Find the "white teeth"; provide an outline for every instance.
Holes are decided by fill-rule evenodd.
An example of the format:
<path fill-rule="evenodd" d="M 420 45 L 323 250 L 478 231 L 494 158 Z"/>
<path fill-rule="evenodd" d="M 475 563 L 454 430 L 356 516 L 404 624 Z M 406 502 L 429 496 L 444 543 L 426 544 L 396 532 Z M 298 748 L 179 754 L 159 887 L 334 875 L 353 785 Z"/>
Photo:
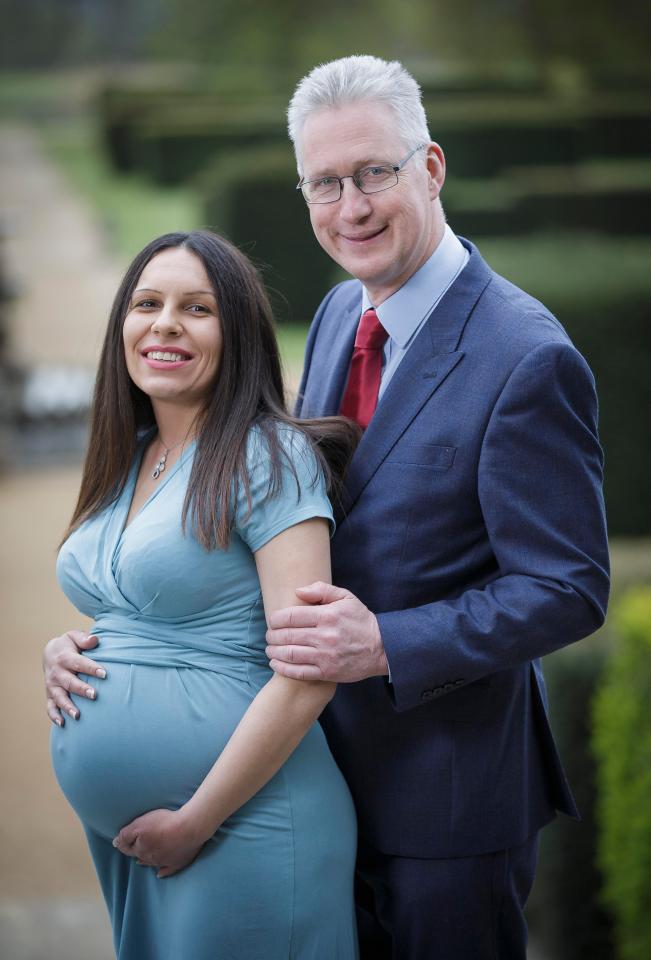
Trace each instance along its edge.
<path fill-rule="evenodd" d="M 158 351 L 151 351 L 146 354 L 147 358 L 152 360 L 178 362 L 187 358 L 177 353 Z"/>

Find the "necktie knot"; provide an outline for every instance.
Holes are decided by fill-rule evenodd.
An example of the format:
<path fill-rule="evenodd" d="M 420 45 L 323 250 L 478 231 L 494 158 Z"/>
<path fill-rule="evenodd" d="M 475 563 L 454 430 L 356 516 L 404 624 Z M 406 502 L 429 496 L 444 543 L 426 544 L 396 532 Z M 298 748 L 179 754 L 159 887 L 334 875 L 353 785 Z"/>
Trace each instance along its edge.
<path fill-rule="evenodd" d="M 370 308 L 364 312 L 360 320 L 355 341 L 355 348 L 362 349 L 373 349 L 378 350 L 382 348 L 388 338 L 388 334 L 382 325 L 374 309 Z"/>

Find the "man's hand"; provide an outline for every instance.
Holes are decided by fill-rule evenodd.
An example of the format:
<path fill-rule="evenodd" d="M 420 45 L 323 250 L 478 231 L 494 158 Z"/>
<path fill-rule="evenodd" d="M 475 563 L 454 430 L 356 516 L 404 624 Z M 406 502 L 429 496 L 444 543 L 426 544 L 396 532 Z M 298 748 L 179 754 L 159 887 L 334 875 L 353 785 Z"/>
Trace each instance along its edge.
<path fill-rule="evenodd" d="M 48 642 L 43 653 L 43 668 L 45 679 L 48 715 L 51 721 L 59 726 L 64 726 L 63 712 L 77 720 L 80 713 L 68 696 L 69 692 L 92 699 L 96 698 L 96 690 L 80 679 L 76 674 L 81 673 L 102 679 L 106 677 L 106 670 L 94 661 L 81 655 L 80 651 L 94 648 L 98 643 L 98 638 L 78 630 L 70 630 Z"/>
<path fill-rule="evenodd" d="M 297 596 L 308 605 L 286 608 L 270 614 L 266 653 L 273 670 L 291 679 L 354 682 L 373 676 L 389 675 L 388 665 L 376 617 L 365 605 L 347 590 L 322 582 L 318 582 L 296 589 Z"/>
<path fill-rule="evenodd" d="M 165 878 L 178 872 L 194 861 L 203 846 L 205 841 L 195 836 L 191 823 L 181 808 L 177 811 L 162 809 L 153 810 L 137 818 L 121 829 L 118 835 L 113 841 L 113 846 L 127 856 L 134 857 L 140 865 L 158 868 L 157 878 Z"/>

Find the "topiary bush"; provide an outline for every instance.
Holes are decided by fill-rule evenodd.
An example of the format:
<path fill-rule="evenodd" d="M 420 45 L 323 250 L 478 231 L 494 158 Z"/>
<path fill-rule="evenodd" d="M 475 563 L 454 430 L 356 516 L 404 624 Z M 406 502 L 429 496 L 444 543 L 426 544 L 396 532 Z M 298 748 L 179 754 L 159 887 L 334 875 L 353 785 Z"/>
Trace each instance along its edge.
<path fill-rule="evenodd" d="M 619 603 L 615 615 L 618 640 L 605 671 L 602 685 L 595 699 L 593 746 L 597 762 L 599 845 L 599 858 L 604 876 L 603 898 L 614 916 L 616 949 L 619 960 L 646 960 L 651 954 L 651 587 L 640 587 L 626 595 Z"/>
<path fill-rule="evenodd" d="M 602 629 L 598 634 L 558 651 L 543 660 L 554 734 L 581 816 L 580 823 L 562 815 L 542 831 L 539 865 L 534 888 L 527 910 L 532 937 L 546 956 L 555 960 L 612 960 L 611 920 L 600 899 L 602 879 L 597 862 L 595 811 L 597 791 L 595 761 L 590 749 L 592 700 L 602 674 L 612 640 L 607 629 Z"/>
<path fill-rule="evenodd" d="M 513 238 L 482 238 L 478 245 L 488 264 L 540 300 L 554 312 L 592 368 L 596 379 L 600 408 L 600 435 L 605 453 L 605 494 L 610 535 L 637 536 L 651 534 L 651 499 L 648 494 L 648 477 L 651 472 L 651 445 L 640 441 L 646 432 L 644 410 L 651 409 L 651 339 L 648 332 L 651 321 L 651 238 L 617 237 L 568 231 Z"/>
<path fill-rule="evenodd" d="M 311 320 L 317 306 L 333 282 L 336 267 L 317 242 L 311 229 L 308 210 L 300 192 L 295 189 L 298 178 L 292 152 L 288 145 L 259 147 L 223 153 L 195 180 L 203 202 L 205 224 L 223 233 L 247 253 L 260 269 L 270 294 L 276 319 L 282 322 L 306 323 Z"/>

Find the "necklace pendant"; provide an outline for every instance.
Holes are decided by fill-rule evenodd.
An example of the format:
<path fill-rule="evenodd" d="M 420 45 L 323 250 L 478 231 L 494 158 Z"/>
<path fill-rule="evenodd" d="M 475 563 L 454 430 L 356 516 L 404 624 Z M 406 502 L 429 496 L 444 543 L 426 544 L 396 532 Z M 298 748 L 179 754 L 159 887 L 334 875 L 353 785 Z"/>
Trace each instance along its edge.
<path fill-rule="evenodd" d="M 160 459 L 158 463 L 152 473 L 152 478 L 156 480 L 165 469 L 165 467 L 167 456 L 167 451 Z"/>

